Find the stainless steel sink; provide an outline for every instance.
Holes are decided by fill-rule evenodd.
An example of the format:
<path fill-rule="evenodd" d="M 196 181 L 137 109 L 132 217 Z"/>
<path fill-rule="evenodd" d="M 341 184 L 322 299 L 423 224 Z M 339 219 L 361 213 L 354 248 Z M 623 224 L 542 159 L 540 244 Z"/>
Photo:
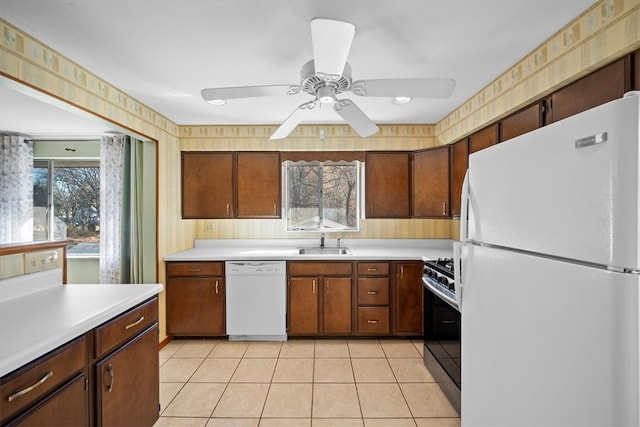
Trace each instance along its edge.
<path fill-rule="evenodd" d="M 350 255 L 351 251 L 347 248 L 327 247 L 321 248 L 323 247 L 310 247 L 306 248 L 299 248 L 299 254 L 304 255 L 304 254 L 325 255 Z"/>

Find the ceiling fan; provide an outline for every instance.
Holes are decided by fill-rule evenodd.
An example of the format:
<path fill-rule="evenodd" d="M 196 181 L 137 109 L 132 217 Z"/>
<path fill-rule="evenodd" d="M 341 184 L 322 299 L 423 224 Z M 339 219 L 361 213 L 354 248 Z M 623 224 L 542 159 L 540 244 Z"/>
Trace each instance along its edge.
<path fill-rule="evenodd" d="M 355 25 L 348 22 L 322 18 L 313 18 L 310 23 L 314 58 L 302 66 L 300 85 L 275 85 L 210 88 L 201 90 L 202 97 L 207 101 L 218 105 L 229 99 L 284 95 L 293 95 L 304 92 L 314 96 L 313 100 L 303 103 L 294 110 L 271 136 L 270 139 L 284 139 L 302 121 L 311 115 L 316 107 L 321 104 L 332 104 L 335 111 L 363 138 L 374 134 L 380 129 L 352 100 L 344 98 L 339 99 L 336 95 L 349 91 L 356 95 L 372 97 L 443 98 L 450 96 L 455 86 L 455 81 L 451 79 L 425 78 L 381 79 L 352 81 L 351 68 L 347 60 L 355 32 Z"/>

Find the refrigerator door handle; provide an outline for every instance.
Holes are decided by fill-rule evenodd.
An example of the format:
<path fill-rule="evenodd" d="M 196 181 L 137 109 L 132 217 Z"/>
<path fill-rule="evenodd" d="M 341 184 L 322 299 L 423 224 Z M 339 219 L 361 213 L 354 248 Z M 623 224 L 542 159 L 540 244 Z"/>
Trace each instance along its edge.
<path fill-rule="evenodd" d="M 462 186 L 461 204 L 460 227 L 460 242 L 467 242 L 469 239 L 469 206 L 470 202 L 469 179 L 469 170 L 466 171 Z"/>
<path fill-rule="evenodd" d="M 462 280 L 462 263 L 461 252 L 462 244 L 459 242 L 454 242 L 453 245 L 454 271 L 454 283 L 455 295 L 458 307 L 460 312 L 462 312 L 463 285 Z"/>

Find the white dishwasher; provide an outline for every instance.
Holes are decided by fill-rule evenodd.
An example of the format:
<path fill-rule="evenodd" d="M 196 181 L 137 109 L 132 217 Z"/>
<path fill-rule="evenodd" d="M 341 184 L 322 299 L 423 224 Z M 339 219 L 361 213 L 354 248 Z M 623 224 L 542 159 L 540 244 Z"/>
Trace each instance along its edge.
<path fill-rule="evenodd" d="M 227 261 L 225 265 L 226 277 L 226 322 L 227 334 L 230 340 L 283 341 L 287 341 L 286 328 L 286 261 Z"/>

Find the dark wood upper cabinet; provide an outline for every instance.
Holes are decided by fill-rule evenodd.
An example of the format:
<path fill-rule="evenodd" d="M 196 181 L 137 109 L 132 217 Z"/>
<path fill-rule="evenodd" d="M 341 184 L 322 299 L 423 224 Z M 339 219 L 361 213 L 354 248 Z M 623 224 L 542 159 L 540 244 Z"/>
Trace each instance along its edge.
<path fill-rule="evenodd" d="M 640 90 L 640 50 L 631 54 L 631 84 L 630 86 L 631 90 Z"/>
<path fill-rule="evenodd" d="M 626 81 L 626 65 L 629 57 L 624 57 L 606 66 L 591 73 L 584 77 L 553 93 L 551 97 L 551 118 L 554 123 L 565 118 L 621 97 L 624 95 L 627 86 Z"/>
<path fill-rule="evenodd" d="M 451 150 L 451 215 L 454 217 L 459 217 L 461 212 L 461 197 L 463 181 L 468 167 L 468 140 L 466 138 L 453 144 Z"/>
<path fill-rule="evenodd" d="M 450 146 L 443 146 L 437 148 L 418 151 L 414 153 L 413 170 L 413 217 L 450 217 Z"/>
<path fill-rule="evenodd" d="M 498 142 L 498 128 L 497 124 L 492 124 L 480 130 L 469 136 L 469 154 L 476 152 L 494 145 Z"/>
<path fill-rule="evenodd" d="M 182 210 L 182 217 L 186 219 L 209 218 L 229 218 L 233 216 L 233 153 L 227 152 L 223 153 L 213 152 L 182 152 L 182 180 L 181 184 Z"/>
<path fill-rule="evenodd" d="M 281 173 L 279 152 L 239 152 L 237 156 L 237 218 L 276 218 L 280 217 L 281 183 L 280 179 Z"/>
<path fill-rule="evenodd" d="M 500 142 L 505 141 L 536 129 L 542 126 L 542 104 L 538 102 L 504 119 L 500 123 Z"/>
<path fill-rule="evenodd" d="M 406 218 L 410 216 L 411 173 L 410 168 L 411 152 L 367 152 L 365 162 L 365 202 L 366 216 L 370 218 Z"/>
<path fill-rule="evenodd" d="M 241 218 L 280 218 L 281 183 L 280 178 L 281 173 L 279 152 L 182 152 L 182 217 L 186 219 Z"/>

